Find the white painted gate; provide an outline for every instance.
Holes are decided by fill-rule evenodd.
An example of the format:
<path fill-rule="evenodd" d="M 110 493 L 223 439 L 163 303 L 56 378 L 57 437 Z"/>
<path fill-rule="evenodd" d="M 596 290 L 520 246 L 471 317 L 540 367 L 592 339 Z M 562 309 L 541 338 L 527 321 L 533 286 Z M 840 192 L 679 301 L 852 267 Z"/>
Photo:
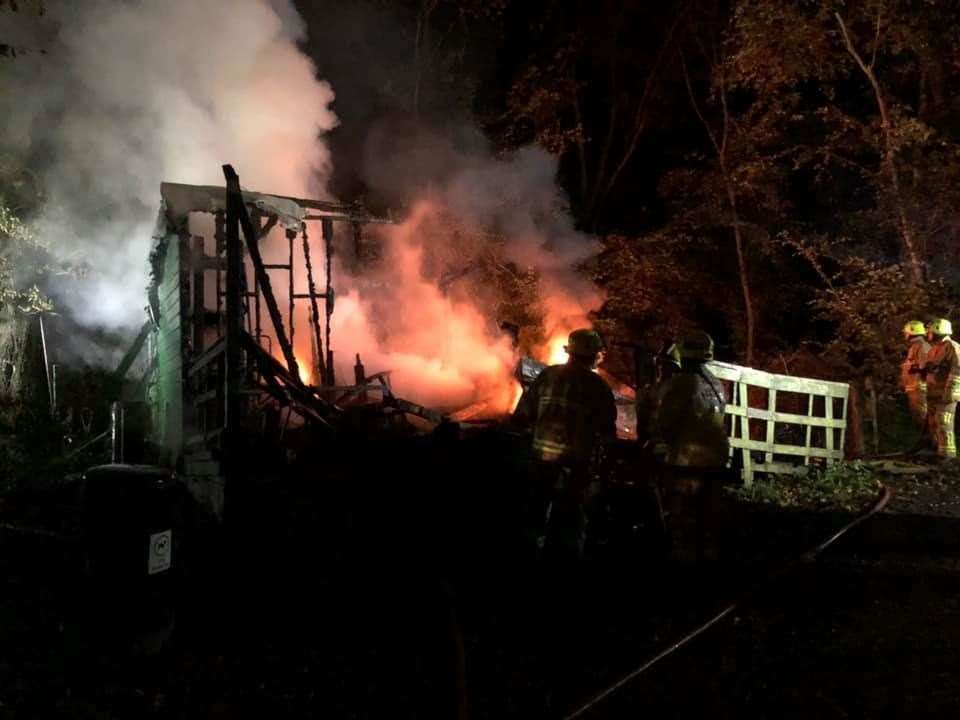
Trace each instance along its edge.
<path fill-rule="evenodd" d="M 848 414 L 849 384 L 776 374 L 722 362 L 710 362 L 707 367 L 724 383 L 727 396 L 726 412 L 728 416 L 731 454 L 735 459 L 739 452 L 742 462 L 742 475 L 745 485 L 751 485 L 756 472 L 786 474 L 801 472 L 810 462 L 830 464 L 843 459 Z"/>

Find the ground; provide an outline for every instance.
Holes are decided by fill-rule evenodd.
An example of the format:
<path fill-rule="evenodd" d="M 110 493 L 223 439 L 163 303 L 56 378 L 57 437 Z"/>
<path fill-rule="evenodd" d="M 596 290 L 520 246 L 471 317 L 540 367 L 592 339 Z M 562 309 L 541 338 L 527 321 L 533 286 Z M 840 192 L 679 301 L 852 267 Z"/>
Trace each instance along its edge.
<path fill-rule="evenodd" d="M 646 562 L 589 564 L 579 576 L 556 579 L 521 570 L 490 530 L 509 487 L 481 472 L 457 478 L 468 490 L 425 473 L 423 492 L 412 494 L 398 476 L 372 478 L 363 505 L 348 487 L 295 486 L 259 507 L 262 523 L 228 539 L 234 563 L 192 564 L 204 579 L 179 598 L 175 630 L 168 648 L 156 657 L 132 656 L 108 644 L 88 608 L 78 545 L 70 540 L 70 512 L 48 514 L 43 533 L 37 517 L 9 501 L 3 508 L 0 561 L 0 717 L 161 718 L 427 718 L 561 718 L 705 620 L 732 599 L 741 598 L 737 612 L 597 706 L 585 718 L 648 717 L 824 718 L 953 715 L 959 700 L 951 676 L 960 663 L 960 470 L 952 464 L 922 475 L 882 475 L 897 495 L 886 511 L 858 528 L 818 559 L 768 581 L 770 573 L 844 524 L 854 513 L 835 509 L 782 508 L 730 498 L 725 513 L 730 529 L 725 561 L 709 570 L 680 570 Z M 415 458 L 392 454 L 391 463 L 401 465 Z"/>

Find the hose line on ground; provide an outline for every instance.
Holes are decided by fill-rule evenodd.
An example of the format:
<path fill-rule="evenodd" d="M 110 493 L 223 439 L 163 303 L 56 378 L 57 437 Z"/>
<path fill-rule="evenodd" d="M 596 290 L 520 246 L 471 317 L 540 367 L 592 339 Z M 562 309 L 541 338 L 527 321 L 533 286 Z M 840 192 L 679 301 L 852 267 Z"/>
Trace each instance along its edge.
<path fill-rule="evenodd" d="M 708 620 L 614 683 L 572 712 L 564 716 L 563 720 L 574 720 L 581 717 L 665 658 L 671 655 L 720 622 L 735 611 L 743 601 L 756 591 L 755 588 L 721 609 Z M 884 509 L 892 497 L 892 493 L 886 486 L 882 486 L 881 492 L 871 506 L 824 541 L 766 576 L 765 581 L 769 581 L 786 573 L 798 566 L 814 559 L 848 532 Z"/>

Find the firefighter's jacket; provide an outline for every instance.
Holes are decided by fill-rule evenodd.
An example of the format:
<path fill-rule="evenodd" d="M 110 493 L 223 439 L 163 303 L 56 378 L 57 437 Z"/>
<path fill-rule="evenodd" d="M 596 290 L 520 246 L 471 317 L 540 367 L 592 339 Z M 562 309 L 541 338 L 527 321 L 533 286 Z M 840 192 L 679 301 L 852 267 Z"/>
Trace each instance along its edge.
<path fill-rule="evenodd" d="M 901 365 L 901 387 L 905 393 L 925 392 L 924 369 L 931 346 L 923 337 L 917 336 L 911 338 L 907 354 Z"/>
<path fill-rule="evenodd" d="M 612 439 L 616 437 L 617 409 L 612 391 L 597 374 L 575 363 L 546 367 L 524 393 L 514 414 L 514 421 L 523 426 L 533 425 L 533 452 L 540 460 L 578 463 L 588 461 L 598 439 Z"/>
<path fill-rule="evenodd" d="M 960 401 L 960 345 L 948 337 L 932 344 L 926 357 L 925 376 L 927 387 L 927 396 L 930 403 L 943 404 Z"/>
<path fill-rule="evenodd" d="M 655 438 L 655 425 L 657 413 L 668 385 L 668 379 L 644 386 L 636 395 L 636 429 L 638 441 L 642 443 Z"/>
<path fill-rule="evenodd" d="M 728 462 L 730 445 L 724 422 L 725 398 L 724 390 L 719 380 L 705 367 L 701 365 L 687 368 L 673 376 L 667 383 L 657 410 L 654 425 L 656 435 L 659 441 L 667 446 L 666 464 L 681 467 L 710 468 L 723 468 Z"/>

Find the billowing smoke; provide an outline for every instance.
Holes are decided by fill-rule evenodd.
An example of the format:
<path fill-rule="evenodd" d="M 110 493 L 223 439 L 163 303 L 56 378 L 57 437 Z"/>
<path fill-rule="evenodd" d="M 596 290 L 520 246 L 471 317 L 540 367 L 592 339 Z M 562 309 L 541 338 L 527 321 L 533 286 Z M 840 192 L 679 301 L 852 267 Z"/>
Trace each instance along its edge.
<path fill-rule="evenodd" d="M 47 51 L 10 62 L 0 103 L 6 139 L 40 168 L 49 197 L 35 227 L 61 258 L 88 265 L 89 273 L 58 298 L 85 324 L 120 329 L 142 323 L 149 252 L 161 181 L 222 185 L 221 163 L 233 163 L 246 189 L 302 197 L 325 197 L 331 167 L 324 134 L 338 124 L 331 108 L 333 91 L 298 47 L 305 30 L 290 0 L 196 0 L 172 2 L 105 0 L 50 2 L 45 25 L 34 21 L 22 32 L 35 36 L 24 41 Z M 477 268 L 490 260 L 538 277 L 541 333 L 523 349 L 555 362 L 568 330 L 589 322 L 588 313 L 602 301 L 596 289 L 573 269 L 596 250 L 596 242 L 576 231 L 556 180 L 556 159 L 539 149 L 523 149 L 507 157 L 495 157 L 480 133 L 470 127 L 454 142 L 449 134 L 386 122 L 370 133 L 361 174 L 374 194 L 408 210 L 405 221 L 375 233 L 385 256 L 371 267 L 337 264 L 334 283 L 339 295 L 332 329 L 339 381 L 352 380 L 352 359 L 359 352 L 369 372 L 391 369 L 396 392 L 425 404 L 450 407 L 486 400 L 494 410 L 510 409 L 518 393 L 511 376 L 517 351 L 498 325 L 498 299 Z M 305 366 L 311 357 L 306 302 L 298 308 L 297 353 Z M 315 242 L 314 268 L 323 267 Z M 266 253 L 284 251 L 282 241 Z"/>
<path fill-rule="evenodd" d="M 49 2 L 45 22 L 6 14 L 2 18 L 22 23 L 16 30 L 24 46 L 45 49 L 45 54 L 29 54 L 5 64 L 0 105 L 4 143 L 25 154 L 42 175 L 48 197 L 43 214 L 33 224 L 59 257 L 88 267 L 90 272 L 61 299 L 83 323 L 118 328 L 143 322 L 149 251 L 161 181 L 222 185 L 221 163 L 231 162 L 240 170 L 245 185 L 281 194 L 324 196 L 330 160 L 321 136 L 336 125 L 331 86 L 319 79 L 313 63 L 296 47 L 305 30 L 289 0 L 195 0 L 171 2 L 103 0 Z"/>
<path fill-rule="evenodd" d="M 555 183 L 556 160 L 540 149 L 526 149 L 499 160 L 482 153 L 447 158 L 449 173 L 442 183 L 425 184 L 415 191 L 413 210 L 402 224 L 379 232 L 385 255 L 376 268 L 362 268 L 356 276 L 336 280 L 351 290 L 340 302 L 334 320 L 335 343 L 352 354 L 340 360 L 339 374 L 350 369 L 343 363 L 359 351 L 368 369 L 391 369 L 396 389 L 421 403 L 457 407 L 484 401 L 490 414 L 509 410 L 518 396 L 512 376 L 517 357 L 510 338 L 499 329 L 497 313 L 498 292 L 486 286 L 485 266 L 510 264 L 514 273 L 527 273 L 537 278 L 539 312 L 545 331 L 541 341 L 520 347 L 546 361 L 564 361 L 563 345 L 570 330 L 590 323 L 587 315 L 602 302 L 597 288 L 577 273 L 575 267 L 596 251 L 596 242 L 574 229 L 568 209 Z"/>

